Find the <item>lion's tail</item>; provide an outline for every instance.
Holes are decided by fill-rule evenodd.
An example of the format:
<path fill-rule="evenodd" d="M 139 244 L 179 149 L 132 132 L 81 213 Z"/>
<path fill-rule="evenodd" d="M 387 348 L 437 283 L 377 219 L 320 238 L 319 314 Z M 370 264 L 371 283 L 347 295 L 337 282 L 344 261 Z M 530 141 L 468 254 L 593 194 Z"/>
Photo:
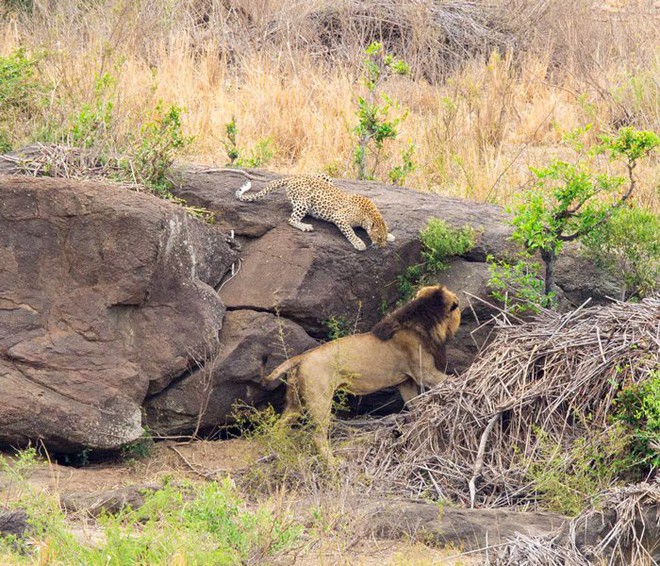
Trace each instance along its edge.
<path fill-rule="evenodd" d="M 262 376 L 261 381 L 262 386 L 269 390 L 273 389 L 279 385 L 278 381 L 281 381 L 282 376 L 288 373 L 292 370 L 298 367 L 302 360 L 301 356 L 296 356 L 287 360 L 281 364 L 267 376 Z"/>

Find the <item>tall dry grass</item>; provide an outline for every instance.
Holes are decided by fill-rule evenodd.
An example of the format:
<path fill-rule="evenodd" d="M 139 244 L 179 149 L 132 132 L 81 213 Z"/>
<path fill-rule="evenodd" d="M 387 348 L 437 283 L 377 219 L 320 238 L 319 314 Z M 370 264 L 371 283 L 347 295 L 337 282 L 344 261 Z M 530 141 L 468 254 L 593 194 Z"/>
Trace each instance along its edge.
<path fill-rule="evenodd" d="M 6 2 L 0 10 L 0 56 L 5 56 L 22 46 L 39 59 L 38 74 L 52 88 L 45 114 L 59 129 L 96 97 L 95 78 L 107 72 L 115 78 L 113 135 L 120 137 L 143 121 L 158 101 L 183 107 L 185 133 L 196 136 L 184 159 L 221 165 L 227 162 L 225 124 L 236 118 L 239 150 L 246 157 L 255 146 L 267 139 L 276 152 L 268 167 L 288 174 L 321 170 L 336 176 L 352 176 L 356 98 L 364 93 L 360 69 L 366 45 L 376 38 L 412 65 L 411 76 L 389 79 L 383 90 L 401 105 L 394 113 L 406 114 L 397 140 L 392 143 L 376 174 L 384 180 L 410 141 L 414 143 L 417 168 L 406 180 L 406 186 L 505 204 L 529 176 L 529 167 L 569 153 L 560 143 L 564 133 L 592 122 L 591 136 L 626 125 L 659 130 L 660 123 L 658 13 L 652 0 L 595 2 L 560 0 L 471 1 L 319 0 L 160 0 L 156 2 L 119 0 L 33 0 L 32 10 L 15 8 L 30 2 Z M 639 203 L 660 211 L 659 176 L 652 163 L 640 169 Z M 15 125 L 16 143 L 37 138 L 38 128 L 34 121 Z"/>

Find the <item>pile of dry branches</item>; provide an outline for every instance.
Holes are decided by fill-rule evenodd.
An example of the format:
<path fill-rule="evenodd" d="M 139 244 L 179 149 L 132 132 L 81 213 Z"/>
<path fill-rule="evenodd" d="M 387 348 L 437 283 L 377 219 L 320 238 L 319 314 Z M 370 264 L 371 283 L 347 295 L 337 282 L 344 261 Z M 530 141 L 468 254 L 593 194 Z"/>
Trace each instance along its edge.
<path fill-rule="evenodd" d="M 499 551 L 494 562 L 497 566 L 552 566 L 559 563 L 568 566 L 584 566 L 595 563 L 649 565 L 657 565 L 660 560 L 660 483 L 656 481 L 652 483 L 643 483 L 621 488 L 617 488 L 601 494 L 597 507 L 590 507 L 568 523 L 557 536 L 535 537 L 524 535 L 518 535 Z"/>
<path fill-rule="evenodd" d="M 107 180 L 117 176 L 118 170 L 116 160 L 102 159 L 98 151 L 83 149 L 75 146 L 36 143 L 25 148 L 14 154 L 0 155 L 0 160 L 11 163 L 16 173 L 31 176 L 45 176 L 86 180 L 92 179 Z M 144 189 L 136 182 L 122 182 L 120 186 L 135 190 Z"/>
<path fill-rule="evenodd" d="M 424 493 L 469 505 L 490 506 L 531 505 L 536 499 L 529 469 L 542 453 L 543 443 L 550 439 L 557 447 L 570 446 L 578 438 L 594 438 L 611 426 L 608 415 L 621 386 L 642 381 L 660 367 L 660 299 L 652 298 L 638 304 L 618 303 L 603 307 L 580 308 L 566 315 L 544 310 L 534 321 L 514 326 L 502 323 L 496 337 L 465 374 L 449 377 L 446 382 L 422 396 L 396 439 L 389 430 L 379 436 L 367 457 L 368 472 L 391 487 L 417 495 Z M 570 458 L 572 453 L 558 451 L 559 457 Z"/>

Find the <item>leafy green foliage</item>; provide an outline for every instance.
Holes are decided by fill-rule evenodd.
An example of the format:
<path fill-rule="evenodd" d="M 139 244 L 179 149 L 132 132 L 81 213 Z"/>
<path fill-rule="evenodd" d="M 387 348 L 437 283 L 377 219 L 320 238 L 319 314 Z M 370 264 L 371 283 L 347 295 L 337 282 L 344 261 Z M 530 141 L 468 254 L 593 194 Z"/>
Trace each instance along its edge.
<path fill-rule="evenodd" d="M 403 75 L 409 73 L 409 67 L 403 62 L 386 53 L 381 42 L 373 42 L 366 50 L 366 58 L 364 62 L 364 83 L 367 89 L 367 96 L 357 98 L 357 110 L 358 124 L 354 131 L 358 137 L 358 142 L 353 155 L 353 161 L 356 168 L 358 179 L 373 179 L 380 160 L 381 152 L 386 141 L 395 138 L 398 134 L 397 126 L 405 116 L 389 119 L 391 107 L 397 107 L 388 96 L 380 92 L 379 88 L 383 81 L 393 74 Z M 408 158 L 411 164 L 412 150 Z M 367 164 L 371 157 L 371 167 Z"/>
<path fill-rule="evenodd" d="M 450 227 L 442 219 L 430 218 L 426 229 L 420 232 L 420 239 L 422 243 L 422 258 L 427 272 L 434 273 L 445 270 L 449 267 L 446 260 L 450 257 L 465 254 L 475 246 L 475 230 L 467 225 L 457 229 Z"/>
<path fill-rule="evenodd" d="M 122 446 L 121 451 L 122 458 L 126 461 L 133 461 L 146 458 L 152 454 L 155 444 L 153 438 L 148 430 L 145 429 L 141 437 L 134 441 Z"/>
<path fill-rule="evenodd" d="M 408 148 L 402 152 L 402 164 L 394 166 L 388 173 L 388 177 L 393 184 L 403 185 L 407 176 L 411 173 L 414 172 L 417 166 L 413 159 L 415 148 L 414 144 L 410 141 Z"/>
<path fill-rule="evenodd" d="M 656 469 L 660 468 L 660 371 L 654 371 L 647 381 L 627 386 L 620 391 L 615 402 L 614 419 L 625 424 L 630 432 L 631 438 L 629 446 L 629 455 L 626 460 L 631 468 L 640 470 L 643 476 L 650 468 Z"/>
<path fill-rule="evenodd" d="M 89 566 L 139 564 L 208 564 L 227 565 L 268 562 L 276 554 L 287 550 L 299 539 L 303 529 L 286 516 L 277 516 L 266 507 L 248 508 L 229 478 L 218 482 L 210 482 L 200 485 L 185 484 L 181 486 L 165 485 L 162 489 L 146 495 L 144 505 L 135 511 L 127 507 L 115 515 L 104 514 L 98 521 L 104 535 L 93 545 L 80 541 L 73 535 L 55 498 L 33 492 L 19 503 L 27 511 L 32 530 L 32 539 L 40 544 L 17 546 L 15 540 L 0 538 L 0 553 L 20 559 L 21 552 L 26 559 L 52 564 L 84 564 Z"/>
<path fill-rule="evenodd" d="M 238 132 L 236 122 L 234 117 L 232 117 L 231 121 L 225 125 L 226 142 L 223 142 L 229 160 L 228 165 L 233 166 L 239 155 L 236 139 L 237 133 Z"/>
<path fill-rule="evenodd" d="M 275 154 L 272 142 L 268 137 L 258 141 L 256 145 L 251 149 L 248 157 L 242 156 L 237 143 L 238 129 L 235 119 L 233 117 L 230 122 L 225 125 L 226 141 L 223 142 L 229 159 L 228 166 L 233 167 L 243 167 L 254 168 L 266 166 L 271 161 Z"/>
<path fill-rule="evenodd" d="M 405 300 L 409 299 L 414 293 L 418 287 L 426 283 L 429 277 L 436 273 L 447 269 L 449 265 L 447 260 L 451 257 L 463 255 L 474 247 L 476 235 L 474 229 L 467 225 L 457 229 L 449 226 L 442 220 L 431 217 L 426 228 L 420 232 L 421 250 L 422 263 L 408 267 L 406 271 L 398 277 L 399 290 Z"/>
<path fill-rule="evenodd" d="M 613 214 L 609 222 L 600 226 L 585 236 L 584 243 L 600 264 L 605 266 L 622 278 L 625 286 L 623 299 L 649 296 L 660 290 L 660 215 L 638 208 L 622 207 Z"/>
<path fill-rule="evenodd" d="M 27 118 L 43 103 L 46 88 L 36 77 L 37 58 L 28 56 L 24 49 L 19 49 L 6 57 L 0 57 L 0 151 L 9 151 L 13 146 L 17 136 L 14 130 L 14 125 L 19 116 Z"/>
<path fill-rule="evenodd" d="M 114 121 L 114 104 L 112 100 L 116 90 L 116 79 L 108 73 L 95 77 L 94 86 L 94 102 L 82 104 L 81 108 L 72 118 L 66 137 L 66 143 L 84 148 L 97 148 L 100 153 L 107 154 L 113 145 L 109 135 Z"/>
<path fill-rule="evenodd" d="M 522 194 L 513 210 L 514 239 L 522 244 L 529 253 L 539 252 L 546 266 L 545 283 L 546 295 L 552 291 L 554 283 L 554 263 L 565 242 L 580 239 L 608 221 L 615 210 L 619 208 L 632 194 L 635 186 L 633 171 L 638 160 L 654 151 L 660 143 L 660 138 L 652 132 L 638 131 L 631 128 L 622 128 L 616 136 L 601 136 L 601 143 L 592 148 L 591 153 L 607 153 L 612 160 L 623 159 L 628 171 L 628 187 L 623 191 L 625 178 L 595 173 L 585 166 L 561 161 L 554 161 L 546 167 L 532 170 L 536 178 L 532 188 Z M 575 148 L 577 136 L 571 140 Z"/>
<path fill-rule="evenodd" d="M 350 324 L 346 318 L 342 316 L 335 316 L 333 315 L 328 318 L 325 323 L 328 333 L 328 340 L 335 340 L 347 336 L 351 334 Z"/>
<path fill-rule="evenodd" d="M 490 275 L 488 285 L 494 298 L 503 303 L 505 309 L 514 314 L 537 313 L 540 307 L 549 308 L 554 306 L 557 296 L 552 292 L 546 295 L 544 291 L 544 282 L 542 277 L 540 264 L 532 261 L 526 256 L 519 259 L 514 263 L 502 260 L 497 260 L 490 254 L 487 259 Z"/>
<path fill-rule="evenodd" d="M 182 109 L 176 106 L 165 107 L 159 102 L 153 112 L 150 120 L 141 126 L 135 143 L 127 151 L 128 157 L 120 159 L 120 164 L 127 177 L 150 188 L 157 194 L 164 196 L 170 196 L 171 182 L 168 175 L 176 153 L 191 142 L 192 138 L 183 135 L 181 117 Z"/>

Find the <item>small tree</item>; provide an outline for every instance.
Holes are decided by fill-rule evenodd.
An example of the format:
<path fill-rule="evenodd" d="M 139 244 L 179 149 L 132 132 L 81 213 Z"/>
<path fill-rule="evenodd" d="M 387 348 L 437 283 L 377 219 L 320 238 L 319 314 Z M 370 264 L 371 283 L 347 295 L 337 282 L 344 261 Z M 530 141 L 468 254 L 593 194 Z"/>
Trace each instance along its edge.
<path fill-rule="evenodd" d="M 515 227 L 513 238 L 522 244 L 530 254 L 538 251 L 545 264 L 545 293 L 549 294 L 554 289 L 554 269 L 556 260 L 563 247 L 564 243 L 580 239 L 605 223 L 632 196 L 636 183 L 634 172 L 638 160 L 649 155 L 660 143 L 660 138 L 653 132 L 622 128 L 615 137 L 601 136 L 601 142 L 592 149 L 593 153 L 608 153 L 611 160 L 623 160 L 627 170 L 627 187 L 625 177 L 596 174 L 580 164 L 572 164 L 562 161 L 555 161 L 545 168 L 531 169 L 537 178 L 531 189 L 522 194 L 521 202 L 514 208 L 514 217 L 512 222 Z"/>
<path fill-rule="evenodd" d="M 389 112 L 393 103 L 385 94 L 380 92 L 379 88 L 385 79 L 394 74 L 406 75 L 409 71 L 409 66 L 405 63 L 386 53 L 381 42 L 373 42 L 366 50 L 367 57 L 364 62 L 364 83 L 367 88 L 367 97 L 358 97 L 358 107 L 357 114 L 359 122 L 355 130 L 358 137 L 358 142 L 354 154 L 354 164 L 356 168 L 358 179 L 373 178 L 379 162 L 381 151 L 386 140 L 397 138 L 397 127 L 402 117 L 389 120 Z M 367 158 L 369 150 L 374 156 L 373 164 L 369 172 Z"/>

